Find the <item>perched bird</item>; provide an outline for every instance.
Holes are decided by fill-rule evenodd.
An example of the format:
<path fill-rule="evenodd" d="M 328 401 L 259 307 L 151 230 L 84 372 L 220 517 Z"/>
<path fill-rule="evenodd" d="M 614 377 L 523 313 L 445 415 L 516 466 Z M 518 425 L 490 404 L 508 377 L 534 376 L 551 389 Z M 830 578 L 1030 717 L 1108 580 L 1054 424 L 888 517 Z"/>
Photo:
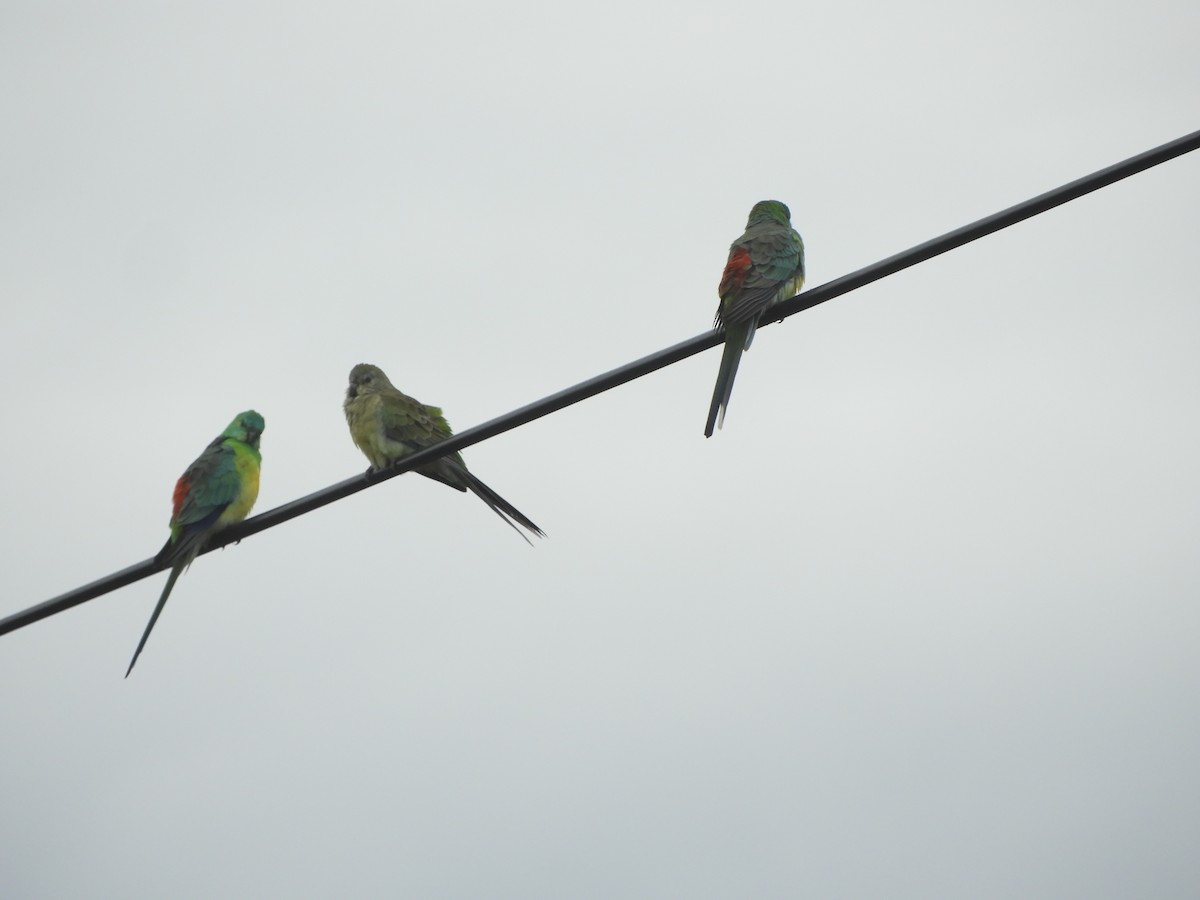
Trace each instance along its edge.
<path fill-rule="evenodd" d="M 770 307 L 798 293 L 804 282 L 804 248 L 802 238 L 791 226 L 789 208 L 783 203 L 772 199 L 756 203 L 750 212 L 745 232 L 733 242 L 718 290 L 720 300 L 713 328 L 726 328 L 726 339 L 704 435 L 711 437 L 715 422 L 718 428 L 722 426 L 742 352 L 749 349 L 762 313 Z"/>
<path fill-rule="evenodd" d="M 374 365 L 358 364 L 351 370 L 344 408 L 352 439 L 370 462 L 372 471 L 383 469 L 398 462 L 409 455 L 444 440 L 453 434 L 440 408 L 423 404 L 395 388 L 383 371 Z M 544 532 L 511 504 L 469 472 L 460 453 L 452 453 L 414 470 L 464 493 L 470 489 L 529 543 L 529 539 L 517 528 L 518 524 L 539 537 L 544 537 Z"/>
<path fill-rule="evenodd" d="M 177 481 L 174 491 L 170 538 L 156 557 L 155 562 L 172 566 L 167 582 L 132 658 L 126 676 L 131 672 L 179 576 L 191 563 L 213 535 L 246 518 L 258 495 L 261 459 L 259 444 L 265 425 L 263 417 L 252 409 L 239 414 L 221 434 L 213 440 Z"/>

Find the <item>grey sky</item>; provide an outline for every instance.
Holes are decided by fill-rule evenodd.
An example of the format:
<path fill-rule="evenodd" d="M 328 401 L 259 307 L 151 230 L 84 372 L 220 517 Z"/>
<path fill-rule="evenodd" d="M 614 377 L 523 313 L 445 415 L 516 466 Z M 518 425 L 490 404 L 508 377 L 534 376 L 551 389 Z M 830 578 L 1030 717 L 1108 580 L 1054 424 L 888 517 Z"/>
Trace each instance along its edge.
<path fill-rule="evenodd" d="M 0 891 L 6 898 L 417 897 L 425 898 L 1194 897 L 1200 890 L 1200 602 L 1200 360 L 1193 260 L 1200 227 L 1200 157 L 1190 155 L 762 331 L 741 368 L 723 432 L 701 437 L 719 354 L 710 352 L 467 451 L 471 469 L 549 532 L 531 551 L 478 500 L 408 475 L 200 560 L 180 581 L 132 677 L 120 678 L 165 578 L 160 575 L 0 639 Z M 2 615 L 153 555 L 165 540 L 173 481 L 239 409 L 265 414 L 260 512 L 363 470 L 339 409 L 350 366 L 371 361 L 461 429 L 706 329 L 726 251 L 755 200 L 784 199 L 806 241 L 812 286 L 1199 127 L 1195 3 L 801 3 L 401 4 L 24 3 L 0 3 L 0 370 L 6 382 Z"/>

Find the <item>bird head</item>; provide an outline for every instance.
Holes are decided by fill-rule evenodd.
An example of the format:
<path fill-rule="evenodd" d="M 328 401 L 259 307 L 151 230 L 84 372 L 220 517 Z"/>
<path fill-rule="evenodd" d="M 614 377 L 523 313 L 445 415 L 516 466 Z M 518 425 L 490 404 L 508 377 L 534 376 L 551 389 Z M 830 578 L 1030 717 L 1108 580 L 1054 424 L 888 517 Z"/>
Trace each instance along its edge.
<path fill-rule="evenodd" d="M 352 400 L 361 394 L 367 394 L 379 391 L 386 388 L 394 388 L 384 372 L 376 366 L 368 364 L 359 364 L 354 366 L 350 373 L 347 391 L 347 400 Z"/>
<path fill-rule="evenodd" d="M 265 428 L 265 420 L 259 413 L 253 410 L 249 410 L 241 413 L 233 420 L 223 433 L 224 437 L 236 439 L 257 449 L 261 435 Z"/>
<path fill-rule="evenodd" d="M 748 228 L 754 225 L 766 223 L 776 223 L 784 225 L 790 225 L 790 209 L 783 203 L 776 200 L 764 200 L 755 204 L 750 213 L 747 224 Z"/>

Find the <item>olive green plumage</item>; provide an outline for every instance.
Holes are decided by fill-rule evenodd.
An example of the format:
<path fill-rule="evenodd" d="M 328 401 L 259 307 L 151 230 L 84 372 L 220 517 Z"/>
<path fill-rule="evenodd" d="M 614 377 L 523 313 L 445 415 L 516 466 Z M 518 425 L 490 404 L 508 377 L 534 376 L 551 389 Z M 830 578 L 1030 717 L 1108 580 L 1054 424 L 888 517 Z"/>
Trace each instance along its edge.
<path fill-rule="evenodd" d="M 440 408 L 423 404 L 398 390 L 378 367 L 360 363 L 352 369 L 344 403 L 344 410 L 353 441 L 368 459 L 374 471 L 393 465 L 411 454 L 444 440 L 453 434 Z M 419 467 L 414 471 L 461 491 L 472 491 L 528 542 L 528 538 L 517 528 L 518 524 L 541 538 L 545 534 L 537 525 L 469 471 L 460 453 L 456 452 Z"/>

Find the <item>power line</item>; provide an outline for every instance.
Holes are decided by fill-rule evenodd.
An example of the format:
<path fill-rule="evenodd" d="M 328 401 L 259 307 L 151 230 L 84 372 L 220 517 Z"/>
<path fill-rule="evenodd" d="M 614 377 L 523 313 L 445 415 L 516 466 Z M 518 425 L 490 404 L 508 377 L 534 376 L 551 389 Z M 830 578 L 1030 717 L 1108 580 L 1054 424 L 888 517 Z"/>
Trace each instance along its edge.
<path fill-rule="evenodd" d="M 399 475 L 449 453 L 458 451 L 682 360 L 724 342 L 724 332 L 709 331 L 595 377 L 462 432 L 434 446 L 418 452 L 384 472 L 359 475 L 263 513 L 218 534 L 216 542 L 201 553 L 218 549 Z M 773 307 L 770 320 L 761 322 L 761 328 L 1063 204 L 1200 147 L 1200 130 L 1189 134 L 1047 192 L 812 289 Z M 0 634 L 8 633 L 134 582 L 164 569 L 151 558 L 0 620 Z"/>

